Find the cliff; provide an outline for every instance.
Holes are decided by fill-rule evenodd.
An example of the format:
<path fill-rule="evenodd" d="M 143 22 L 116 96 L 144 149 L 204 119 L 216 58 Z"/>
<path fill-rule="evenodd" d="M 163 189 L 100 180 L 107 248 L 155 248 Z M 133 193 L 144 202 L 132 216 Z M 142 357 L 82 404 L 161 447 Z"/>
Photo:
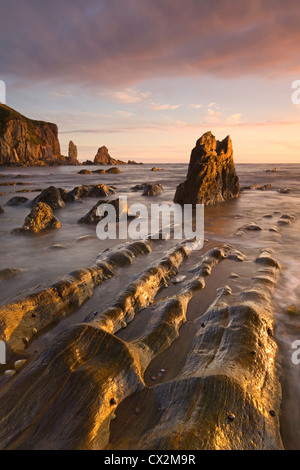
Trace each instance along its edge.
<path fill-rule="evenodd" d="M 40 166 L 74 164 L 78 164 L 77 160 L 75 161 L 61 155 L 60 145 L 58 138 L 58 129 L 56 124 L 40 121 L 32 120 L 26 117 L 4 104 L 0 104 L 0 165 L 15 166 Z"/>
<path fill-rule="evenodd" d="M 239 196 L 241 191 L 239 183 L 239 179 L 236 173 L 233 157 L 233 148 L 230 136 L 226 137 L 223 141 L 219 142 L 211 132 L 207 132 L 197 141 L 196 146 L 192 151 L 190 161 L 187 177 L 184 183 L 180 184 L 177 188 L 174 200 L 175 203 L 186 204 L 198 204 L 213 205 Z"/>

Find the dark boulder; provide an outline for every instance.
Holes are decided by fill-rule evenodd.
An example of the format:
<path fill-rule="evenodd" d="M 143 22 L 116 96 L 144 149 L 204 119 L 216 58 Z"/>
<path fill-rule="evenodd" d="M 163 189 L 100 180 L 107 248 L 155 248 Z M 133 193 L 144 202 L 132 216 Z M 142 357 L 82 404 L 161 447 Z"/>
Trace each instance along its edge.
<path fill-rule="evenodd" d="M 145 196 L 156 196 L 160 195 L 163 191 L 163 188 L 161 184 L 149 184 L 151 185 L 147 185 L 147 186 L 144 190 L 142 195 Z"/>
<path fill-rule="evenodd" d="M 278 191 L 279 193 L 284 194 L 289 194 L 291 193 L 291 189 L 289 188 L 280 188 Z"/>
<path fill-rule="evenodd" d="M 36 205 L 41 202 L 46 204 L 50 206 L 52 210 L 53 210 L 65 207 L 65 201 L 64 203 L 63 196 L 64 198 L 66 193 L 65 191 L 60 189 L 53 186 L 51 186 L 46 189 L 39 195 L 30 203 L 30 207 L 34 207 Z"/>
<path fill-rule="evenodd" d="M 242 187 L 241 190 L 241 191 L 250 190 L 259 189 L 260 187 L 260 185 L 258 184 L 253 184 L 251 185 Z"/>
<path fill-rule="evenodd" d="M 117 167 L 113 167 L 107 170 L 106 171 L 105 173 L 108 174 L 118 174 L 122 173 Z"/>
<path fill-rule="evenodd" d="M 272 185 L 270 184 L 266 184 L 262 186 L 257 188 L 258 190 L 263 191 L 268 191 L 272 189 Z"/>
<path fill-rule="evenodd" d="M 76 174 L 88 175 L 92 175 L 92 172 L 88 170 L 84 169 L 82 170 L 81 170 Z"/>
<path fill-rule="evenodd" d="M 22 274 L 23 270 L 22 269 L 14 268 L 7 268 L 0 270 L 0 281 L 6 280 L 11 278 L 16 277 Z"/>
<path fill-rule="evenodd" d="M 143 191 L 143 196 L 156 196 L 160 195 L 163 191 L 163 188 L 161 184 L 145 183 L 143 183 L 143 184 L 132 187 L 131 190 L 135 192 L 138 191 Z"/>
<path fill-rule="evenodd" d="M 6 204 L 6 205 L 16 207 L 16 206 L 20 206 L 25 204 L 29 202 L 29 199 L 25 197 L 18 196 L 11 198 Z"/>
<path fill-rule="evenodd" d="M 72 202 L 77 201 L 83 198 L 96 197 L 106 197 L 111 194 L 115 194 L 115 190 L 111 187 L 106 186 L 106 185 L 101 184 L 99 185 L 84 185 L 76 187 L 71 191 L 68 193 L 66 198 L 66 202 Z"/>
<path fill-rule="evenodd" d="M 126 214 L 128 215 L 129 211 L 129 208 L 127 204 L 123 201 L 119 199 L 118 199 L 110 201 L 102 200 L 101 200 L 83 217 L 78 221 L 79 223 L 92 224 L 96 224 L 102 220 L 105 215 L 100 213 L 98 209 L 100 205 L 105 204 L 110 204 L 115 208 L 117 217 L 116 220 L 119 221 L 119 215 Z"/>

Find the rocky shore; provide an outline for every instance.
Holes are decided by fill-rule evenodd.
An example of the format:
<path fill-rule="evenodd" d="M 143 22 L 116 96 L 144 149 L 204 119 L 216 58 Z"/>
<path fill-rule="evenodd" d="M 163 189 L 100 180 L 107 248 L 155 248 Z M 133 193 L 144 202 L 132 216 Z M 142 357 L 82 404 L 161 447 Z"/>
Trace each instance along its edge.
<path fill-rule="evenodd" d="M 76 166 L 81 165 L 78 159 L 78 151 L 76 146 L 73 141 L 69 141 L 68 156 L 62 156 L 58 136 L 58 128 L 56 124 L 42 121 L 38 121 L 30 119 L 4 104 L 0 103 L 0 166 L 45 166 L 68 165 Z M 138 165 L 137 162 L 130 160 L 127 162 L 110 157 L 107 147 L 102 146 L 98 151 L 93 161 L 87 161 L 82 164 L 85 165 Z"/>
<path fill-rule="evenodd" d="M 187 320 L 187 309 L 192 298 L 205 288 L 206 279 L 220 262 L 225 263 L 240 258 L 234 248 L 226 245 L 207 251 L 192 269 L 193 275 L 174 294 L 159 301 L 154 301 L 162 288 L 169 289 L 182 264 L 193 253 L 181 243 L 126 287 L 120 295 L 107 310 L 91 313 L 82 324 L 75 325 L 64 331 L 40 357 L 26 367 L 26 363 L 0 392 L 2 406 L 0 412 L 0 444 L 3 449 L 210 449 L 282 449 L 279 429 L 280 389 L 277 359 L 277 346 L 273 338 L 274 321 L 271 304 L 271 299 L 281 267 L 267 250 L 253 262 L 253 284 L 239 294 L 235 294 L 226 286 L 218 290 L 216 299 L 204 314 L 194 320 L 195 334 L 186 362 L 176 380 L 167 380 L 150 387 L 145 384 L 145 375 L 150 363 L 170 347 L 180 336 L 180 328 Z M 0 310 L 1 330 L 12 351 L 20 353 L 26 346 L 35 331 L 41 331 L 58 318 L 73 312 L 91 295 L 95 285 L 112 278 L 116 267 L 133 262 L 135 257 L 150 251 L 151 243 L 145 241 L 129 245 L 100 257 L 95 266 L 72 275 L 51 288 Z M 126 341 L 118 337 L 118 331 L 125 331 L 139 313 L 152 305 L 153 318 L 141 335 Z"/>
<path fill-rule="evenodd" d="M 37 286 L 0 305 L 0 339 L 7 344 L 7 365 L 0 365 L 0 449 L 201 450 L 283 450 L 281 425 L 282 385 L 278 342 L 275 335 L 276 315 L 274 300 L 284 269 L 274 250 L 277 240 L 293 229 L 298 220 L 293 212 L 281 212 L 270 204 L 272 193 L 282 200 L 291 197 L 290 193 L 278 191 L 274 181 L 270 190 L 258 192 L 256 182 L 241 189 L 234 165 L 230 138 L 217 142 L 210 132 L 199 139 L 193 152 L 186 181 L 177 189 L 175 199 L 193 204 L 200 201 L 208 206 L 208 216 L 229 205 L 230 218 L 218 217 L 222 232 L 214 241 L 207 239 L 200 251 L 192 239 L 181 241 L 147 238 L 110 247 L 102 244 L 102 250 L 95 259 L 47 284 Z M 98 205 L 109 201 L 118 209 L 118 185 L 126 173 L 114 173 L 116 184 L 79 184 L 72 179 L 68 188 L 51 185 L 31 199 L 14 194 L 6 199 L 1 218 L 12 217 L 12 211 L 19 211 L 25 223 L 10 236 L 38 245 L 43 236 L 60 233 L 68 219 L 68 209 L 82 206 L 81 217 L 74 211 L 73 225 L 90 228 L 99 222 Z M 164 169 L 162 183 L 153 179 L 145 184 L 147 174 L 131 183 L 132 175 L 126 180 L 128 194 L 151 203 L 151 196 L 157 201 L 168 191 Z M 256 218 L 249 214 L 235 215 L 236 202 L 241 203 L 249 194 L 267 201 L 266 211 Z M 12 267 L 0 270 L 0 283 L 27 276 L 22 269 Z M 96 178 L 98 173 L 74 176 L 80 180 Z M 45 348 L 40 346 L 50 332 L 54 332 Z M 49 238 L 57 250 L 63 247 L 54 238 Z M 223 241 L 229 234 L 233 242 Z M 90 231 L 80 239 L 88 240 Z M 253 242 L 259 238 L 261 249 Z M 121 208 L 128 214 L 129 206 Z M 72 145 L 72 159 L 76 154 Z M 267 179 L 262 186 L 270 184 Z"/>

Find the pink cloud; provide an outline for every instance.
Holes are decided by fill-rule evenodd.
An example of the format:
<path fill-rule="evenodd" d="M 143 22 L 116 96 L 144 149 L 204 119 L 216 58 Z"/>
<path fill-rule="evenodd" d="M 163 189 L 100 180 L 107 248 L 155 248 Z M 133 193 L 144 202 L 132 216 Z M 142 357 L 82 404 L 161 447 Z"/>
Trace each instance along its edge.
<path fill-rule="evenodd" d="M 239 77 L 249 75 L 260 75 L 272 77 L 289 73 L 300 73 L 300 9 L 298 0 L 255 0 L 239 2 L 235 0 L 117 0 L 71 0 L 46 2 L 39 0 L 17 0 L 13 2 L 2 2 L 0 24 L 1 49 L 0 53 L 1 73 L 18 81 L 30 83 L 49 81 L 80 84 L 84 86 L 97 85 L 108 87 L 129 87 L 140 81 L 158 76 L 174 77 L 209 74 L 221 78 Z M 130 98 L 121 96 L 119 100 Z"/>

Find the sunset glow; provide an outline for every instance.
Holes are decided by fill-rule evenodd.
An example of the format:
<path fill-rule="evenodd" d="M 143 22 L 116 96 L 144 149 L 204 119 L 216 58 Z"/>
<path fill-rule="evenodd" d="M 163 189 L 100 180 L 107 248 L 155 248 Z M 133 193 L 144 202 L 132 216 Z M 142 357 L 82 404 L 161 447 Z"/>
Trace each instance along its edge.
<path fill-rule="evenodd" d="M 236 163 L 257 162 L 279 163 L 300 162 L 299 126 L 300 122 L 300 106 L 292 103 L 292 83 L 300 77 L 299 4 L 297 0 L 281 1 L 256 0 L 247 4 L 233 0 L 208 1 L 190 0 L 184 2 L 177 0 L 79 1 L 26 1 L 4 2 L 1 6 L 0 30 L 1 48 L 0 57 L 1 77 L 7 84 L 7 104 L 32 118 L 47 120 L 58 124 L 62 151 L 66 153 L 69 140 L 74 140 L 78 147 L 80 160 L 94 157 L 99 146 L 106 145 L 113 157 L 151 162 L 188 162 L 191 147 L 199 136 L 209 129 L 220 136 L 230 134 L 234 143 Z"/>

